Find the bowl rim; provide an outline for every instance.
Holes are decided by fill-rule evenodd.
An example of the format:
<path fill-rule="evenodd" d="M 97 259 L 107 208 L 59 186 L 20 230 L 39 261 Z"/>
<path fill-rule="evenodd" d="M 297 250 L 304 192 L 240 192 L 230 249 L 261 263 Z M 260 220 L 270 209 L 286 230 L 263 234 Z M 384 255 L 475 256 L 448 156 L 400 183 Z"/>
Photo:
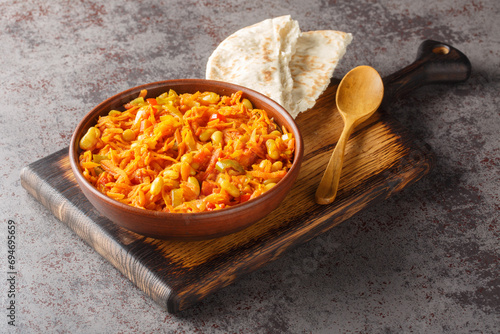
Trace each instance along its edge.
<path fill-rule="evenodd" d="M 201 219 L 207 217 L 214 217 L 222 215 L 231 215 L 248 209 L 248 207 L 255 206 L 267 201 L 267 199 L 279 192 L 279 185 L 288 183 L 294 176 L 294 171 L 300 168 L 302 161 L 304 148 L 303 139 L 299 128 L 294 119 L 286 109 L 270 98 L 252 89 L 239 85 L 221 81 L 202 79 L 190 79 L 171 79 L 152 82 L 129 88 L 113 95 L 92 108 L 79 122 L 75 128 L 72 135 L 69 150 L 69 156 L 70 164 L 76 179 L 103 202 L 117 207 L 130 213 L 153 218 L 163 218 L 167 219 L 171 217 L 192 219 Z M 212 211 L 181 213 L 158 211 L 136 207 L 118 201 L 100 192 L 83 176 L 79 164 L 79 150 L 78 142 L 86 125 L 93 120 L 95 121 L 109 105 L 115 104 L 120 100 L 125 100 L 124 104 L 130 100 L 123 98 L 144 89 L 152 89 L 164 86 L 166 90 L 170 86 L 183 86 L 188 87 L 199 83 L 230 90 L 229 94 L 240 90 L 245 94 L 256 95 L 258 99 L 262 100 L 283 116 L 286 121 L 288 130 L 294 134 L 295 138 L 295 142 L 294 159 L 291 167 L 283 178 L 277 184 L 277 186 L 250 200 L 223 209 Z"/>

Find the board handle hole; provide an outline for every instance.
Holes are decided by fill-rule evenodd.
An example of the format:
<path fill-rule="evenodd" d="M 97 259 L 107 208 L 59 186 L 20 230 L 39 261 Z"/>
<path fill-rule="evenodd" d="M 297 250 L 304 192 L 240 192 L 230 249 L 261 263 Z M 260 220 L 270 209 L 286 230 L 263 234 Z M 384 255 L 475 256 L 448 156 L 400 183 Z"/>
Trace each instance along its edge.
<path fill-rule="evenodd" d="M 434 47 L 432 51 L 434 54 L 441 55 L 445 55 L 449 53 L 450 51 L 449 47 L 443 45 L 439 45 L 439 46 Z"/>

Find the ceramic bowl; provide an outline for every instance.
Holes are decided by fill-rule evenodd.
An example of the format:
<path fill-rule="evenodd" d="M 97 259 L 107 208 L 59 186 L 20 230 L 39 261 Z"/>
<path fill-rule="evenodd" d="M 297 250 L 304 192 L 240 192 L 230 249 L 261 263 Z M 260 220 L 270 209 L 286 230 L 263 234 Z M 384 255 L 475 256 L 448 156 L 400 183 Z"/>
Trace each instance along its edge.
<path fill-rule="evenodd" d="M 156 82 L 143 85 L 126 90 L 104 101 L 94 108 L 80 121 L 72 136 L 69 152 L 69 157 L 73 173 L 79 186 L 86 197 L 101 214 L 119 226 L 142 235 L 161 239 L 200 240 L 213 238 L 237 232 L 258 221 L 277 208 L 292 187 L 298 175 L 303 155 L 303 143 L 300 131 L 293 119 L 280 105 L 262 94 L 244 87 L 228 83 L 199 79 L 181 79 Z M 154 211 L 133 207 L 117 201 L 101 193 L 84 178 L 79 167 L 78 158 L 80 153 L 79 142 L 89 127 L 95 125 L 99 116 L 105 115 L 112 109 L 122 110 L 124 104 L 137 97 L 142 89 L 147 89 L 149 96 L 157 96 L 171 88 L 178 93 L 194 93 L 198 91 L 211 91 L 221 95 L 228 95 L 241 90 L 244 96 L 250 100 L 255 108 L 264 109 L 274 118 L 278 125 L 284 125 L 294 134 L 296 141 L 296 146 L 293 165 L 286 175 L 275 187 L 258 197 L 238 205 L 220 210 L 197 213 L 171 213 Z"/>

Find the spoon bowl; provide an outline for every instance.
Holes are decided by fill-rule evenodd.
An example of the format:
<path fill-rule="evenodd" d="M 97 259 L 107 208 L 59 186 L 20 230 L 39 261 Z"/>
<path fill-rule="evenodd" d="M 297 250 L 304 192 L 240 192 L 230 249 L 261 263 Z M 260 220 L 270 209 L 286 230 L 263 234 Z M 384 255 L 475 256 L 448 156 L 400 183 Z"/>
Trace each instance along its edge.
<path fill-rule="evenodd" d="M 336 105 L 344 120 L 348 117 L 357 118 L 358 124 L 369 118 L 379 107 L 383 98 L 384 90 L 382 79 L 375 69 L 369 66 L 358 66 L 347 73 L 339 85 L 336 94 Z"/>
<path fill-rule="evenodd" d="M 336 96 L 336 102 L 337 108 L 344 121 L 344 127 L 341 135 L 333 152 L 327 167 L 318 187 L 315 197 L 318 204 L 329 204 L 333 202 L 336 196 L 342 168 L 346 143 L 350 135 L 356 126 L 369 118 L 377 110 L 381 103 L 384 95 L 384 87 L 382 79 L 377 71 L 373 68 L 369 66 L 358 66 L 347 73 L 338 86 Z"/>

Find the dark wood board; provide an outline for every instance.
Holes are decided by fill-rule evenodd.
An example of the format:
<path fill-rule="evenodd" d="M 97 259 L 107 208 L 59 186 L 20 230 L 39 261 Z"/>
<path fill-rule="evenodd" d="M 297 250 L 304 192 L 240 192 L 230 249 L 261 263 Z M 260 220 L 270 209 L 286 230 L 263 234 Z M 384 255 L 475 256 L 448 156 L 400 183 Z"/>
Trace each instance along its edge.
<path fill-rule="evenodd" d="M 336 84 L 332 84 L 320 98 L 314 108 L 300 115 L 296 120 L 304 138 L 304 159 L 300 174 L 291 192 L 274 212 L 250 227 L 237 233 L 211 240 L 191 242 L 158 240 L 144 237 L 119 227 L 100 215 L 86 199 L 76 183 L 69 164 L 67 147 L 27 166 L 21 171 L 21 181 L 24 188 L 121 272 L 149 296 L 172 313 L 185 309 L 245 275 L 285 254 L 287 250 L 303 243 L 348 219 L 361 210 L 398 192 L 421 178 L 430 171 L 434 157 L 427 146 L 418 143 L 407 130 L 382 109 L 367 121 L 357 127 L 348 142 L 337 198 L 332 204 L 322 206 L 315 203 L 314 194 L 330 156 L 342 130 L 343 122 L 335 107 Z M 391 83 L 403 86 L 400 75 L 392 75 Z"/>
<path fill-rule="evenodd" d="M 76 183 L 69 164 L 67 149 L 63 149 L 24 168 L 21 174 L 22 185 L 59 219 L 70 227 L 84 240 L 140 288 L 170 312 L 184 309 L 242 276 L 279 257 L 288 249 L 304 242 L 340 223 L 374 202 L 388 197 L 421 178 L 430 170 L 432 157 L 428 150 L 415 144 L 410 134 L 386 114 L 379 112 L 371 119 L 358 127 L 349 140 L 338 196 L 335 202 L 327 206 L 316 205 L 314 201 L 314 193 L 336 142 L 341 133 L 343 122 L 334 107 L 335 87 L 331 87 L 323 95 L 314 109 L 298 117 L 297 122 L 304 136 L 305 156 L 300 175 L 292 191 L 279 208 L 266 218 L 238 233 L 212 240 L 196 242 L 164 241 L 143 237 L 119 227 L 100 215 L 86 199 Z"/>

